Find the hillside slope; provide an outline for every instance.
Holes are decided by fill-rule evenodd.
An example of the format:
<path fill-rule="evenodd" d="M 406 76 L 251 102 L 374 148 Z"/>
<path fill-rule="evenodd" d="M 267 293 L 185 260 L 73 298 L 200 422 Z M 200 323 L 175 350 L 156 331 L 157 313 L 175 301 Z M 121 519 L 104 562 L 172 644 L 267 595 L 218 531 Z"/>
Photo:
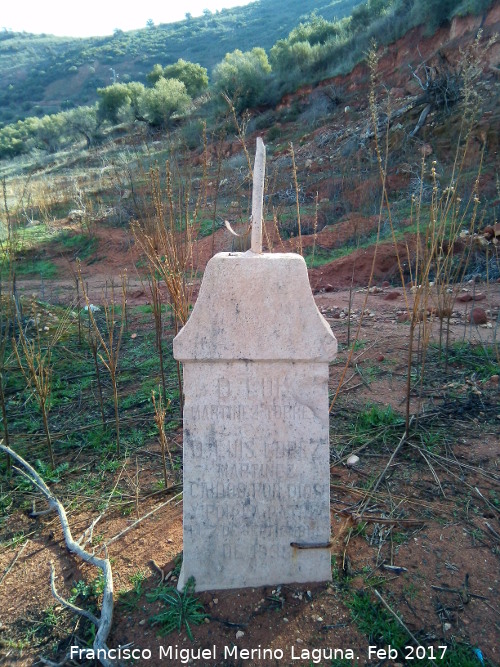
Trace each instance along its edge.
<path fill-rule="evenodd" d="M 142 82 L 155 63 L 166 65 L 177 61 L 180 57 L 200 64 L 210 70 L 228 53 L 238 48 L 244 51 L 259 46 L 268 49 L 278 40 L 286 36 L 296 25 L 313 11 L 329 20 L 346 17 L 361 0 L 291 0 L 285 5 L 278 0 L 258 0 L 249 5 L 172 23 L 127 32 L 119 31 L 108 37 L 81 39 L 6 32 L 0 33 L 0 125 L 33 115 L 57 112 L 65 108 L 93 103 L 97 99 L 96 88 L 111 84 L 116 77 L 121 81 L 138 80 Z"/>

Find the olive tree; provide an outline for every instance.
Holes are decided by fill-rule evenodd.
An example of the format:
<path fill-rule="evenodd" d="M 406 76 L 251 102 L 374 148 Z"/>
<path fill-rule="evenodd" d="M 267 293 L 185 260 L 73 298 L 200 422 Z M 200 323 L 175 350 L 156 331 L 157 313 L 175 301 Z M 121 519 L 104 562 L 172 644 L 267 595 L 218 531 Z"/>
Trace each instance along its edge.
<path fill-rule="evenodd" d="M 200 95 L 208 86 L 208 78 L 207 69 L 198 64 L 186 61 L 181 58 L 174 64 L 164 67 L 163 74 L 164 78 L 178 79 L 184 83 L 188 94 L 192 97 Z"/>
<path fill-rule="evenodd" d="M 227 54 L 221 62 L 214 68 L 212 77 L 215 91 L 226 94 L 232 100 L 236 110 L 240 112 L 245 109 L 254 107 L 265 101 L 267 93 L 267 87 L 270 78 L 271 68 L 265 51 L 259 46 L 247 52 L 243 52 L 239 49 Z"/>
<path fill-rule="evenodd" d="M 119 83 L 115 83 L 104 88 L 98 88 L 97 92 L 99 96 L 99 102 L 98 106 L 99 114 L 102 119 L 107 120 L 113 124 L 119 123 L 123 116 L 123 112 L 127 110 L 130 104 L 130 93 L 127 84 Z"/>
<path fill-rule="evenodd" d="M 160 78 L 152 89 L 145 89 L 145 93 L 143 99 L 143 106 L 145 118 L 152 126 L 159 127 L 167 127 L 175 114 L 182 115 L 189 109 L 192 101 L 186 90 L 185 84 L 177 79 L 168 79 Z"/>

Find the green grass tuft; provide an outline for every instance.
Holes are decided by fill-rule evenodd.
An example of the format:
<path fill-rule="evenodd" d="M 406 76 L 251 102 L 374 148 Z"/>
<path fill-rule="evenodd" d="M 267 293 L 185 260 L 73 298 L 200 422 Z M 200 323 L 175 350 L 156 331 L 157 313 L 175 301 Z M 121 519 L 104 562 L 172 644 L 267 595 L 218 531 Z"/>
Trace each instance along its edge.
<path fill-rule="evenodd" d="M 202 623 L 207 616 L 201 603 L 198 599 L 193 596 L 195 584 L 194 578 L 190 577 L 180 594 L 177 589 L 165 586 L 161 586 L 151 594 L 147 596 L 148 600 L 153 601 L 159 601 L 165 603 L 166 609 L 150 619 L 151 624 L 159 627 L 158 634 L 162 636 L 168 634 L 177 629 L 180 634 L 184 627 L 189 638 L 193 641 L 193 636 L 191 630 L 191 625 L 198 625 Z"/>

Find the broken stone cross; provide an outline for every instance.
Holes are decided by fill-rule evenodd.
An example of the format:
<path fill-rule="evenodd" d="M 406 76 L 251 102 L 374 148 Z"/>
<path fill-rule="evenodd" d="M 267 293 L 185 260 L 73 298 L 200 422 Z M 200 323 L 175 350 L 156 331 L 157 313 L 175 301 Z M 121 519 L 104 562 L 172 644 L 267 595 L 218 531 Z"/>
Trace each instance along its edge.
<path fill-rule="evenodd" d="M 182 588 L 190 577 L 194 577 L 197 591 L 289 583 L 323 581 L 331 579 L 328 372 L 329 362 L 336 356 L 337 344 L 334 335 L 314 303 L 304 259 L 296 254 L 262 253 L 262 220 L 265 150 L 262 140 L 258 140 L 254 170 L 251 249 L 244 253 L 218 253 L 207 265 L 198 297 L 189 320 L 174 340 L 174 357 L 183 363 L 184 388 L 183 451 L 183 561 L 178 587 Z"/>

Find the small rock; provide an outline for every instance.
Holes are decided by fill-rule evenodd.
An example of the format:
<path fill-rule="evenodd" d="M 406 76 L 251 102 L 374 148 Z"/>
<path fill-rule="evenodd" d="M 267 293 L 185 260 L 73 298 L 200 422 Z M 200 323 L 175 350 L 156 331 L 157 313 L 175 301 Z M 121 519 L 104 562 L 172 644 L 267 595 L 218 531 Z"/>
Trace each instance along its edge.
<path fill-rule="evenodd" d="M 352 468 L 358 464 L 360 460 L 358 456 L 354 454 L 350 455 L 346 462 L 346 464 L 347 466 Z"/>
<path fill-rule="evenodd" d="M 483 293 L 479 293 L 474 296 L 475 301 L 482 301 L 486 299 L 486 295 Z"/>
<path fill-rule="evenodd" d="M 213 602 L 215 605 L 218 604 L 218 598 L 213 598 Z"/>
<path fill-rule="evenodd" d="M 139 623 L 140 626 L 145 625 L 146 621 L 146 619 L 142 619 Z"/>
<path fill-rule="evenodd" d="M 137 338 L 137 333 L 134 333 L 130 335 L 131 339 L 133 339 Z"/>
<path fill-rule="evenodd" d="M 302 639 L 301 638 L 297 638 L 296 641 L 297 644 L 302 644 L 304 643 Z"/>
<path fill-rule="evenodd" d="M 383 362 L 385 360 L 385 356 L 381 354 L 382 355 L 378 355 L 377 360 L 379 362 Z"/>
<path fill-rule="evenodd" d="M 457 301 L 464 303 L 469 302 L 473 300 L 473 296 L 469 293 L 463 293 L 465 294 L 461 294 L 457 297 Z"/>
<path fill-rule="evenodd" d="M 236 639 L 240 639 L 246 634 L 241 630 L 240 630 L 236 632 Z"/>
<path fill-rule="evenodd" d="M 445 632 L 448 632 L 452 627 L 450 623 L 444 623 L 443 628 Z"/>
<path fill-rule="evenodd" d="M 289 621 L 288 618 L 284 617 L 286 618 L 283 618 L 283 622 L 286 623 L 290 622 Z"/>
<path fill-rule="evenodd" d="M 384 299 L 384 300 L 388 301 L 392 301 L 396 300 L 401 297 L 401 293 L 398 291 L 390 291 L 385 294 Z"/>
<path fill-rule="evenodd" d="M 207 617 L 206 616 L 204 620 L 205 624 L 209 624 L 210 623 L 210 619 Z"/>
<path fill-rule="evenodd" d="M 319 622 L 323 622 L 323 618 L 321 616 L 317 616 L 316 620 Z"/>
<path fill-rule="evenodd" d="M 479 307 L 476 307 L 471 310 L 470 316 L 470 320 L 471 324 L 480 325 L 488 323 L 488 317 L 485 310 Z"/>
<path fill-rule="evenodd" d="M 383 287 L 381 288 L 386 288 L 390 287 L 390 283 L 388 281 L 384 281 L 381 286 Z"/>

